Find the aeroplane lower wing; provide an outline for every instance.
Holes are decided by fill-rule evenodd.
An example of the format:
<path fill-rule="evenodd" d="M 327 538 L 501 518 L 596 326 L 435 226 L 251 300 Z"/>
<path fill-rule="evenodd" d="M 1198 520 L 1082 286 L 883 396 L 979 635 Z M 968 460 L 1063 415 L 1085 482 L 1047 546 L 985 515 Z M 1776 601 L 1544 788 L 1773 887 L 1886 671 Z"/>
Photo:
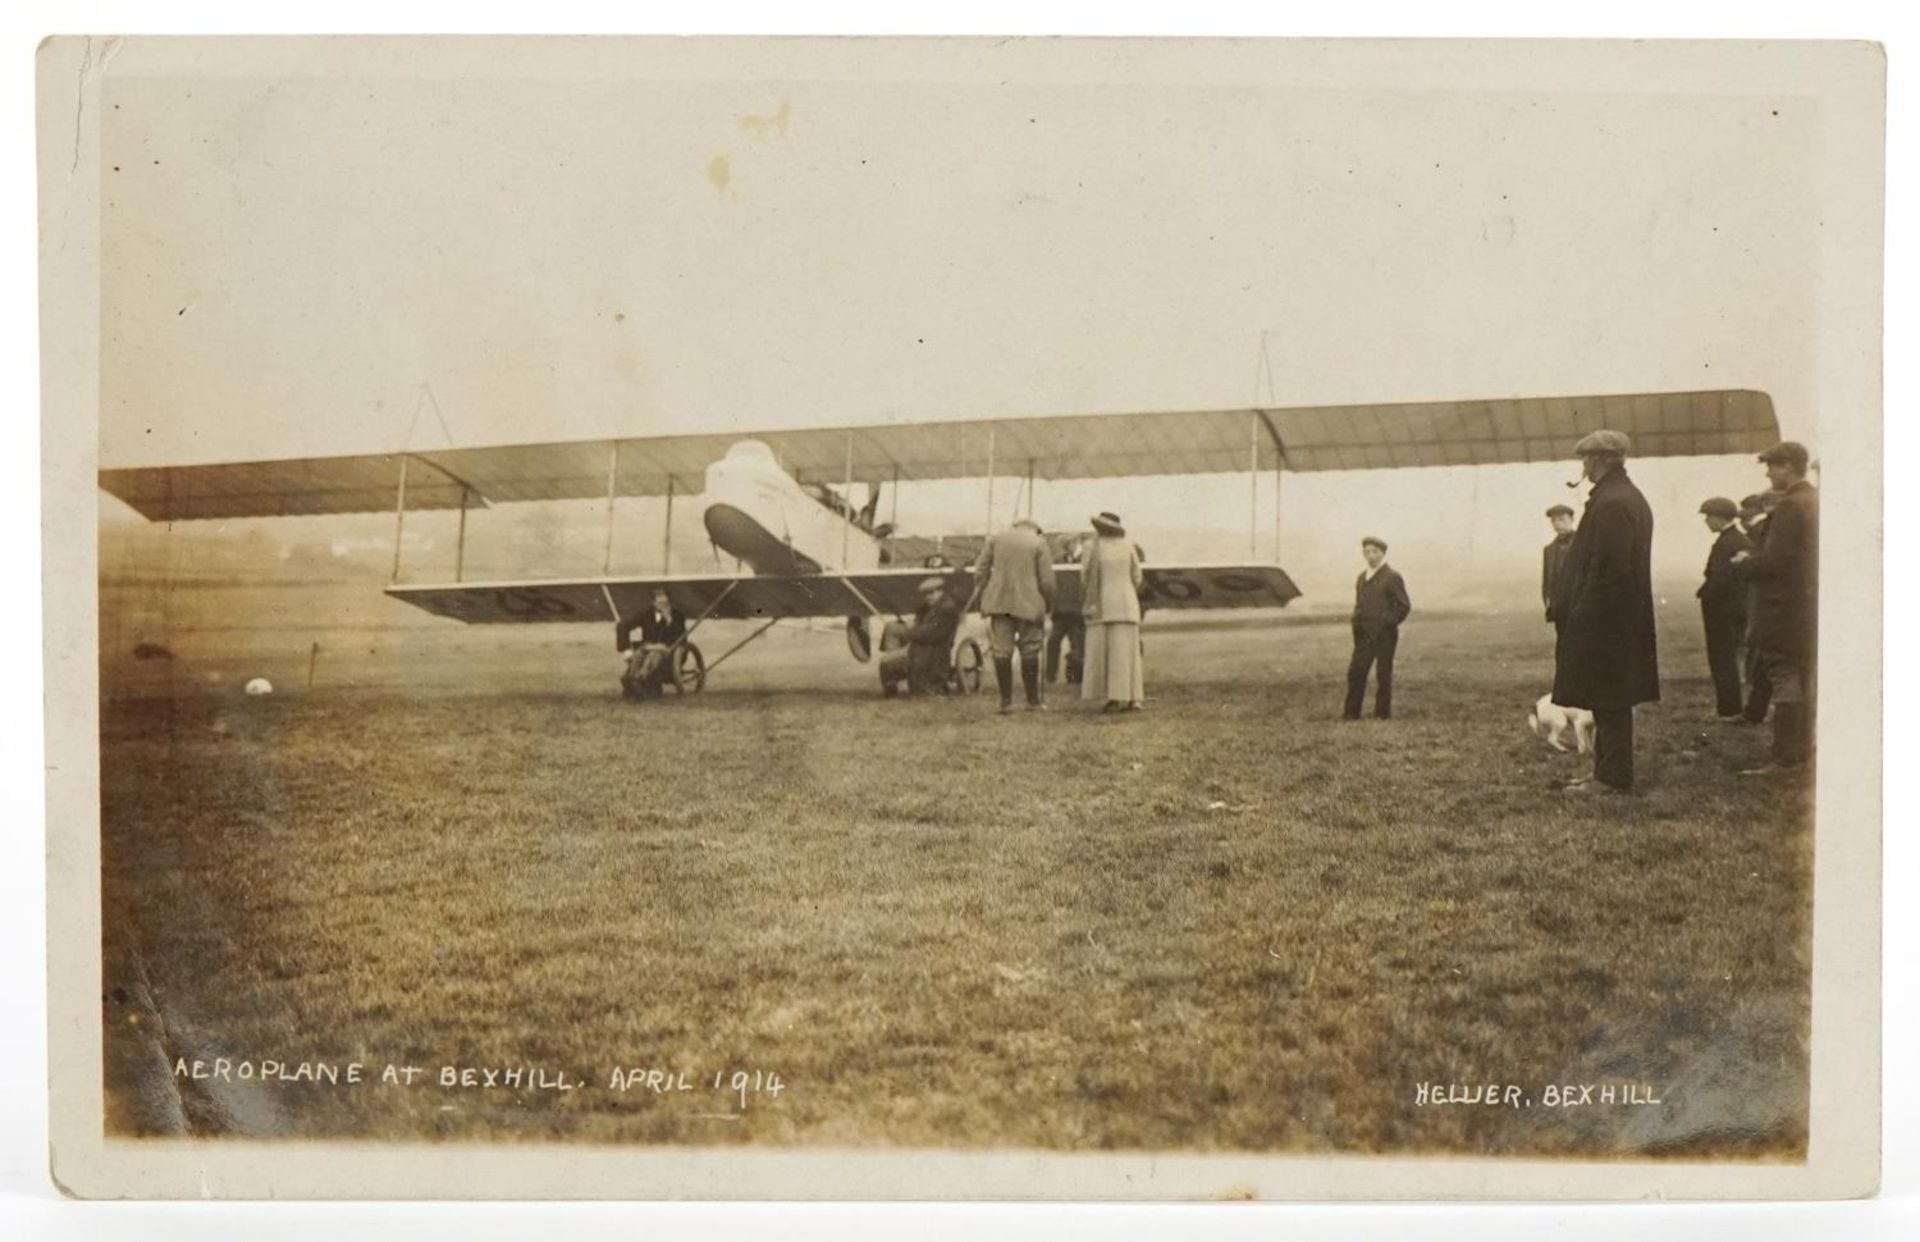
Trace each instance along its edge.
<path fill-rule="evenodd" d="M 744 619 L 911 615 L 918 601 L 919 584 L 929 576 L 955 577 L 954 592 L 971 594 L 973 577 L 968 569 L 894 568 L 859 573 L 782 576 L 683 576 L 389 586 L 388 595 L 440 616 L 472 624 L 595 622 L 610 624 L 649 605 L 655 589 L 666 589 L 678 611 L 693 617 Z M 1149 610 L 1282 607 L 1301 594 L 1285 571 L 1268 563 L 1149 567 L 1144 572 L 1141 602 Z M 1077 612 L 1082 598 L 1078 566 L 1056 566 L 1058 612 Z"/>
<path fill-rule="evenodd" d="M 1269 564 L 1228 565 L 1145 567 L 1140 597 L 1143 607 L 1154 610 L 1173 609 L 1204 609 L 1284 606 L 1302 594 L 1280 566 Z M 1073 606 L 1077 607 L 1081 591 L 1077 566 L 1071 575 Z M 1059 572 L 1063 594 L 1068 575 Z"/>

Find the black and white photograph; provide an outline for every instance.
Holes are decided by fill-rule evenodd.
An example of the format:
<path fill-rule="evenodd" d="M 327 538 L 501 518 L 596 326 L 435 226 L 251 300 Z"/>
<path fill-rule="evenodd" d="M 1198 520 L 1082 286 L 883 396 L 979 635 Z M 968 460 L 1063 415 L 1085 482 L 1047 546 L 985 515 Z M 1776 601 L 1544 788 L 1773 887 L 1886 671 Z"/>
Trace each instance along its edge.
<path fill-rule="evenodd" d="M 80 1195 L 309 1193 L 375 1194 L 1109 1198 L 1823 1196 L 1869 1193 L 1877 1176 L 1880 659 L 1879 281 L 1885 61 L 1869 44 L 1363 43 L 1214 40 L 70 39 L 41 49 L 42 174 L 48 539 L 87 570 L 48 593 L 49 746 L 73 757 L 50 785 L 57 995 L 54 1171 Z"/>

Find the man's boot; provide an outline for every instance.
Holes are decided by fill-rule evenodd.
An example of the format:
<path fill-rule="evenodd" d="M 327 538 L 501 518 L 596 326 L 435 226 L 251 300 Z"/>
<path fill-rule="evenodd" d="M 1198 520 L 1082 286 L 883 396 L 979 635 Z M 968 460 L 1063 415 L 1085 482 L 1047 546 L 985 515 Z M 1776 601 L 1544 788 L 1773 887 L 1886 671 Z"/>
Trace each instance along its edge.
<path fill-rule="evenodd" d="M 1011 710 L 1013 682 L 1012 657 L 995 655 L 993 659 L 994 669 L 1000 697 L 1000 709 L 1003 713 Z"/>
<path fill-rule="evenodd" d="M 1040 679 L 1040 660 L 1039 653 L 1022 653 L 1021 660 L 1022 677 L 1026 698 L 1026 703 L 1029 710 L 1037 710 L 1044 706 L 1042 697 L 1043 685 Z"/>
<path fill-rule="evenodd" d="M 1758 766 L 1741 770 L 1742 776 L 1760 776 L 1794 771 L 1802 768 L 1809 754 L 1809 725 L 1805 704 L 1774 702 L 1772 709 L 1772 741 L 1768 759 Z"/>

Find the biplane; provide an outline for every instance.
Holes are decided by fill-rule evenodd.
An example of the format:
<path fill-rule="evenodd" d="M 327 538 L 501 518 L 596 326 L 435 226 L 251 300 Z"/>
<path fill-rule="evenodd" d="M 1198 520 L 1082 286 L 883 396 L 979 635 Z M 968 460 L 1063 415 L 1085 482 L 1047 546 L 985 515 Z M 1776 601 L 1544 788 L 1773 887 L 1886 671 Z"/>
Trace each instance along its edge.
<path fill-rule="evenodd" d="M 871 656 L 871 622 L 911 614 L 928 573 L 950 574 L 963 595 L 980 537 L 936 540 L 903 536 L 877 515 L 885 488 L 925 481 L 982 478 L 990 533 L 996 477 L 1022 480 L 1014 501 L 1031 515 L 1036 481 L 1246 473 L 1250 490 L 1249 558 L 1215 563 L 1148 564 L 1141 602 L 1153 610 L 1283 607 L 1301 594 L 1280 564 L 1280 491 L 1285 473 L 1559 461 L 1586 432 L 1607 426 L 1630 434 L 1638 457 L 1759 452 L 1779 439 L 1771 398 L 1752 389 L 1394 404 L 1052 416 L 738 433 L 688 434 L 311 458 L 100 470 L 100 486 L 152 521 L 181 521 L 392 511 L 396 517 L 391 598 L 465 624 L 614 623 L 649 605 L 654 589 L 664 589 L 694 629 L 711 618 L 761 623 L 710 665 L 690 643 L 676 670 L 678 685 L 698 690 L 708 672 L 782 619 L 845 618 L 850 651 L 863 662 Z M 466 581 L 464 569 L 467 514 L 513 503 L 604 498 L 607 508 L 606 558 L 601 575 L 503 581 Z M 635 496 L 665 499 L 665 529 L 659 574 L 612 574 L 615 506 Z M 460 514 L 453 576 L 446 581 L 402 582 L 402 535 L 407 513 L 438 510 Z M 670 546 L 675 499 L 696 490 L 707 535 L 740 566 L 736 573 L 673 573 Z M 1272 560 L 1259 559 L 1258 501 L 1267 475 L 1275 494 Z M 1056 613 L 1078 612 L 1079 567 L 1060 563 Z M 868 490 L 864 506 L 852 500 L 860 484 Z"/>

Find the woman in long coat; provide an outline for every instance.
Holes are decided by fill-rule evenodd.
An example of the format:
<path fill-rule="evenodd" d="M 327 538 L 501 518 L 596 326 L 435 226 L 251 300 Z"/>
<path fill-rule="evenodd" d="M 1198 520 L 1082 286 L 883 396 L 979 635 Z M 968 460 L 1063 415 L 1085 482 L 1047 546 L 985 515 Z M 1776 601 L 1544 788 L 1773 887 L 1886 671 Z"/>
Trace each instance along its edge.
<path fill-rule="evenodd" d="M 1096 535 L 1082 568 L 1083 614 L 1086 625 L 1086 655 L 1081 694 L 1085 701 L 1105 700 L 1104 712 L 1139 710 L 1144 702 L 1143 674 L 1140 640 L 1141 609 L 1138 595 L 1143 576 L 1138 555 L 1116 515 L 1105 511 L 1091 519 Z"/>

